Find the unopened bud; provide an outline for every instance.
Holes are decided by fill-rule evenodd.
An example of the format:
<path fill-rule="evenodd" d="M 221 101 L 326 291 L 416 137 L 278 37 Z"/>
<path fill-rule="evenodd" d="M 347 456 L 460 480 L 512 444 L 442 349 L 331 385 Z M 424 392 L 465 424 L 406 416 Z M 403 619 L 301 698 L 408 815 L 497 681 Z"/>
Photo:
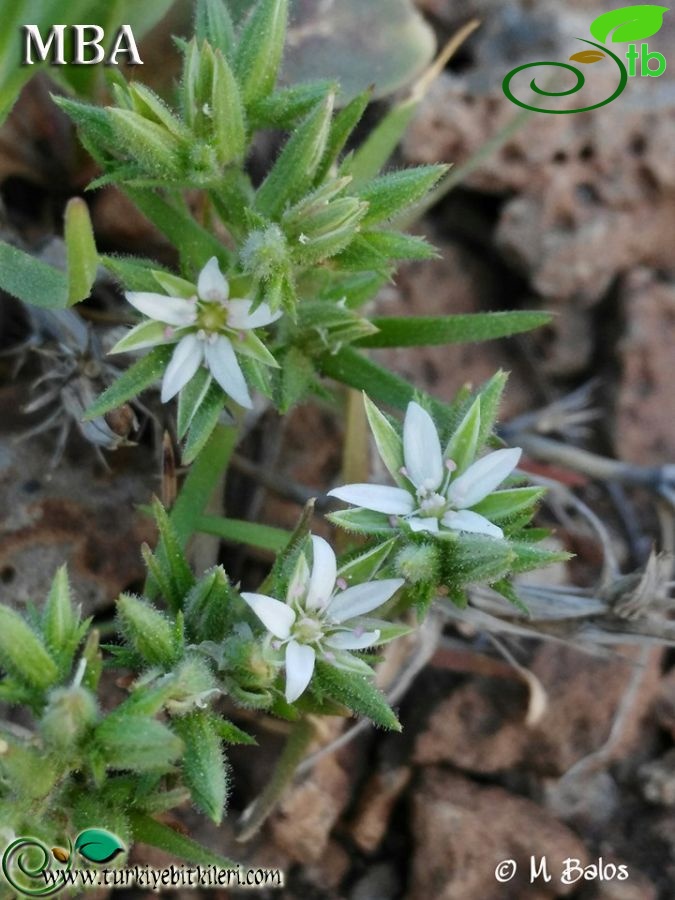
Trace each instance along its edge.
<path fill-rule="evenodd" d="M 41 730 L 47 742 L 61 748 L 73 745 L 96 719 L 98 714 L 96 699 L 85 687 L 59 688 L 51 692 L 48 704 L 41 721 Z"/>
<path fill-rule="evenodd" d="M 433 546 L 428 544 L 420 546 L 411 545 L 404 548 L 398 555 L 395 562 L 396 572 L 411 584 L 417 584 L 423 582 L 432 582 L 437 580 L 439 561 L 437 551 Z"/>

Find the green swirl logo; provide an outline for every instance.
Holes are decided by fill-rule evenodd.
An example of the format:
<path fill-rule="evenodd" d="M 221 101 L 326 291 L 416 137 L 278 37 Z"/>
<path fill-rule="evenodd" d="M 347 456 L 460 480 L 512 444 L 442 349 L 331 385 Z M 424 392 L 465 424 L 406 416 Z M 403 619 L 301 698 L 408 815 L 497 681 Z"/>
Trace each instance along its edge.
<path fill-rule="evenodd" d="M 72 867 L 72 844 L 67 852 L 56 848 L 53 854 L 46 845 L 37 839 L 29 837 L 19 837 L 4 850 L 1 866 L 3 874 L 8 883 L 20 894 L 31 897 L 44 897 L 56 894 L 65 887 L 65 879 L 56 879 L 54 884 L 47 883 L 43 874 L 50 869 L 53 857 L 66 863 L 59 871 L 68 872 Z M 39 880 L 40 886 L 34 886 Z"/>
<path fill-rule="evenodd" d="M 644 40 L 660 31 L 666 7 L 645 4 L 626 7 L 608 12 L 596 18 L 591 25 L 590 32 L 594 40 L 578 39 L 595 49 L 587 49 L 571 55 L 568 62 L 548 61 L 526 63 L 515 68 L 505 76 L 502 86 L 505 95 L 511 102 L 529 111 L 560 115 L 592 111 L 613 102 L 624 90 L 630 77 L 637 74 L 639 60 L 641 77 L 658 77 L 666 70 L 666 58 L 657 51 L 651 52 L 646 44 L 641 45 L 639 53 L 635 44 L 631 42 L 626 53 L 627 67 L 619 56 L 606 46 L 608 41 L 615 43 Z M 561 98 L 574 95 L 584 87 L 586 79 L 582 71 L 570 63 L 593 64 L 607 58 L 611 59 L 617 66 L 619 78 L 617 87 L 609 97 L 593 104 L 570 109 L 545 108 L 541 102 L 522 100 L 515 96 L 512 85 L 513 79 L 523 71 L 548 67 L 565 70 L 574 74 L 575 84 L 563 90 L 550 90 L 537 84 L 536 77 L 531 80 L 529 86 L 533 93 L 543 98 Z M 651 63 L 656 62 L 656 70 Z"/>

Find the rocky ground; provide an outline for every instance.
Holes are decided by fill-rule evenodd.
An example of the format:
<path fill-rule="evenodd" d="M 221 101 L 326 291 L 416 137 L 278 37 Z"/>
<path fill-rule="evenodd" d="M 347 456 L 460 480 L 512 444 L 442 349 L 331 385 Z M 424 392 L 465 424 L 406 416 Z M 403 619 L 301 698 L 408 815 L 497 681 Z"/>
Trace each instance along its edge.
<path fill-rule="evenodd" d="M 560 897 L 606 900 L 665 900 L 675 895 L 675 655 L 639 640 L 592 653 L 573 627 L 554 631 L 555 641 L 503 634 L 435 617 L 425 643 L 407 645 L 385 663 L 381 684 L 391 687 L 403 671 L 411 675 L 397 694 L 403 736 L 361 730 L 350 742 L 307 767 L 260 833 L 246 845 L 234 842 L 234 821 L 262 788 L 281 746 L 282 733 L 269 722 L 242 722 L 258 731 L 260 749 L 230 754 L 236 778 L 231 821 L 218 831 L 207 828 L 189 809 L 173 823 L 233 857 L 286 870 L 289 882 L 279 897 L 325 900 L 542 900 Z M 675 84 L 669 71 L 658 80 L 636 78 L 618 101 L 592 113 L 570 116 L 531 115 L 510 129 L 519 111 L 502 96 L 501 79 L 518 61 L 564 58 L 571 39 L 604 9 L 589 3 L 418 0 L 442 40 L 474 14 L 485 23 L 431 88 L 400 150 L 402 163 L 445 161 L 472 168 L 420 226 L 442 251 L 438 262 L 407 267 L 376 302 L 388 314 L 435 314 L 540 307 L 556 313 L 551 326 L 528 338 L 473 346 L 383 353 L 401 375 L 447 399 L 465 382 L 479 383 L 501 366 L 512 373 L 503 414 L 508 423 L 588 385 L 593 416 L 582 430 L 535 420 L 534 432 L 548 431 L 560 444 L 641 466 L 669 464 L 675 456 L 675 393 L 672 388 L 675 329 Z M 138 589 L 143 575 L 137 547 L 153 533 L 139 508 L 159 486 L 158 439 L 148 426 L 137 447 L 116 451 L 106 472 L 75 433 L 58 468 L 49 473 L 54 434 L 14 440 L 41 419 L 22 415 L 36 363 L 29 358 L 14 379 L 15 357 L 0 358 L 0 591 L 19 605 L 42 595 L 56 565 L 68 558 L 78 597 L 105 627 L 120 589 Z M 39 253 L 59 255 L 54 233 L 64 201 L 92 177 L 70 131 L 36 82 L 0 136 L 0 172 L 5 228 Z M 300 407 L 283 423 L 266 414 L 248 440 L 247 459 L 278 474 L 277 486 L 262 487 L 241 465 L 231 474 L 225 500 L 229 512 L 287 527 L 299 513 L 286 486 L 321 495 L 339 475 L 341 426 L 331 408 Z M 532 447 L 527 464 L 531 472 L 562 482 L 607 524 L 610 551 L 624 574 L 645 566 L 651 549 L 674 550 L 670 498 L 581 472 L 572 457 L 552 458 Z M 578 554 L 573 564 L 538 580 L 607 592 L 607 544 L 583 518 L 553 501 L 542 512 L 542 523 L 556 528 L 556 541 Z M 113 190 L 103 190 L 90 201 L 100 247 L 171 260 L 166 246 Z M 235 576 L 254 578 L 267 559 L 205 542 L 193 549 L 200 559 L 218 554 Z M 2 350 L 16 345 L 24 329 L 15 305 L 3 300 L 0 322 Z M 664 594 L 671 576 L 667 560 L 647 593 Z M 587 877 L 563 883 L 565 859 L 577 860 Z M 530 880 L 530 860 L 545 857 L 551 878 Z M 317 735 L 317 747 L 329 745 L 345 727 L 337 721 Z M 505 859 L 518 864 L 514 879 L 499 883 L 494 870 Z M 476 159 L 487 142 L 505 128 L 511 131 L 491 155 Z M 663 49 L 672 44 L 672 22 L 658 35 Z M 138 861 L 159 862 L 160 857 L 138 848 Z M 619 864 L 628 867 L 628 880 L 610 877 Z M 103 315 L 110 300 L 105 295 L 93 309 Z"/>

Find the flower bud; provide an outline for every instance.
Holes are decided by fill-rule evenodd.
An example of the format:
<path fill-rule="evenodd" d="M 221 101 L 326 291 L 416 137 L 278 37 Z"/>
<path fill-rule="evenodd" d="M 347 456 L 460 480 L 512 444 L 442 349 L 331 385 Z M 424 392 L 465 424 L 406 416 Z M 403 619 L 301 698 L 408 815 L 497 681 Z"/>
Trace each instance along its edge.
<path fill-rule="evenodd" d="M 166 708 L 172 715 L 183 715 L 206 707 L 210 699 L 220 693 L 207 662 L 198 658 L 192 658 L 184 661 L 176 672 L 172 691 L 166 702 Z"/>
<path fill-rule="evenodd" d="M 177 654 L 174 627 L 166 616 L 141 600 L 128 594 L 122 594 L 117 602 L 118 615 L 122 632 L 137 653 L 151 665 L 158 665 L 168 669 L 174 662 Z"/>
<path fill-rule="evenodd" d="M 437 581 L 439 560 L 437 550 L 431 544 L 411 545 L 404 548 L 397 556 L 395 562 L 396 573 L 405 578 L 407 582 L 413 585 L 424 582 L 433 582 Z"/>
<path fill-rule="evenodd" d="M 17 612 L 5 606 L 0 606 L 0 666 L 34 689 L 44 689 L 55 683 L 59 677 L 56 664 L 42 641 Z"/>
<path fill-rule="evenodd" d="M 181 143 L 168 129 L 130 110 L 115 108 L 106 108 L 114 136 L 123 150 L 148 172 L 161 177 L 175 176 L 179 174 Z"/>
<path fill-rule="evenodd" d="M 48 705 L 41 720 L 41 730 L 46 741 L 51 744 L 62 749 L 74 744 L 95 720 L 98 714 L 96 699 L 87 688 L 79 687 L 58 688 L 50 693 Z"/>
<path fill-rule="evenodd" d="M 289 266 L 289 258 L 287 242 L 281 229 L 276 225 L 271 225 L 264 229 L 251 232 L 241 250 L 241 260 L 245 271 L 259 281 L 266 281 L 287 271 Z"/>

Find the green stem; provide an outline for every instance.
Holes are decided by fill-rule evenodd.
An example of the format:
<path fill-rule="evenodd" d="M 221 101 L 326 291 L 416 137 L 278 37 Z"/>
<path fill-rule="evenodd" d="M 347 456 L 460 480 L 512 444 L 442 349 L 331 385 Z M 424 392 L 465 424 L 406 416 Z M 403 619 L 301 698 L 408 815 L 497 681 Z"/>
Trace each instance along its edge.
<path fill-rule="evenodd" d="M 237 840 L 245 842 L 255 835 L 273 810 L 286 788 L 292 781 L 299 764 L 305 756 L 310 745 L 315 736 L 315 728 L 308 719 L 303 719 L 293 725 L 282 754 L 269 781 L 262 792 L 242 815 L 238 824 Z"/>

